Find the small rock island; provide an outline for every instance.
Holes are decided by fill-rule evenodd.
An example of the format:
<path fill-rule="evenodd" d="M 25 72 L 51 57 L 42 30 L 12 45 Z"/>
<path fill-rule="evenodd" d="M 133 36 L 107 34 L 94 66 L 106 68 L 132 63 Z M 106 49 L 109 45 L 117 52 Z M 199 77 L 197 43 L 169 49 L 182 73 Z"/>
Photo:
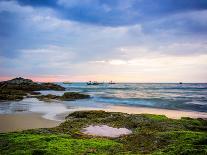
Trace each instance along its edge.
<path fill-rule="evenodd" d="M 25 79 L 21 77 L 19 77 L 11 80 L 0 82 L 0 101 L 16 101 L 21 100 L 25 97 L 31 96 L 34 97 L 38 98 L 40 100 L 47 101 L 52 99 L 59 100 L 71 100 L 88 98 L 91 96 L 83 94 L 82 94 L 75 92 L 65 92 L 62 96 L 58 96 L 49 94 L 47 95 L 42 95 L 38 92 L 35 91 L 47 90 L 64 91 L 65 91 L 65 88 L 57 84 L 53 83 L 41 83 L 33 82 L 33 81 L 29 79 Z"/>

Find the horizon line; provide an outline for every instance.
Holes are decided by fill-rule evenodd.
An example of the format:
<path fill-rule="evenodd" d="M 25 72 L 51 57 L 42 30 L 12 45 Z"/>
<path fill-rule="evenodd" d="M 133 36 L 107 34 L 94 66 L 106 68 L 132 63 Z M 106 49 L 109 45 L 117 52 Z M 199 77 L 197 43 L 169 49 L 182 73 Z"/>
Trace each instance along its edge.
<path fill-rule="evenodd" d="M 189 84 L 193 83 L 191 84 L 195 83 L 200 84 L 198 83 L 202 84 L 206 84 L 207 82 L 200 82 L 202 81 L 193 82 L 185 81 L 187 82 L 181 81 L 173 81 L 169 82 L 171 81 L 165 82 L 164 81 L 162 82 L 163 81 L 157 82 L 150 81 L 152 82 L 143 81 L 137 82 L 139 81 L 135 82 L 131 81 L 132 82 L 128 81 L 124 81 L 108 80 L 91 80 L 92 82 L 95 81 L 99 83 L 101 82 L 102 83 L 110 83 L 108 82 L 112 81 L 116 83 L 125 83 L 138 84 L 142 84 L 146 83 L 151 84 L 157 84 L 155 83 L 160 84 L 158 83 L 163 84 L 161 83 L 166 84 L 172 84 L 170 83 L 174 84 L 182 82 L 182 84 Z M 44 80 L 46 78 L 42 78 L 43 80 L 38 80 L 35 78 L 28 77 L 24 77 L 22 78 L 29 79 L 30 79 L 35 82 L 45 82 L 60 83 L 66 82 L 75 83 L 86 83 L 90 81 L 79 81 L 63 80 L 58 81 L 52 80 Z M 21 76 L 16 76 L 18 77 L 8 77 L 4 78 L 0 77 L 0 82 L 7 81 Z"/>

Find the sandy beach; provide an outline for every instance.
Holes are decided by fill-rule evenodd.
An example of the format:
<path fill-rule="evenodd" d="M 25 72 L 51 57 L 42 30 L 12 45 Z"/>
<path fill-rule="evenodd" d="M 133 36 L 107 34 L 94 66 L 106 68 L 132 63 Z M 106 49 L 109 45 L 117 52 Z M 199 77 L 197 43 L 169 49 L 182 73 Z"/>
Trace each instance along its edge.
<path fill-rule="evenodd" d="M 42 114 L 36 113 L 19 113 L 15 114 L 1 114 L 0 117 L 0 132 L 6 132 L 19 131 L 28 129 L 43 128 L 48 128 L 57 126 L 62 122 L 60 121 L 56 121 L 43 118 Z M 109 112 L 121 112 L 131 114 L 151 114 L 164 115 L 168 117 L 168 118 L 179 119 L 182 117 L 201 118 L 207 119 L 207 113 L 202 112 L 188 111 L 173 110 L 165 109 L 148 108 L 144 107 L 121 106 L 120 106 L 109 106 L 105 109 L 100 109 L 96 108 L 92 109 L 88 108 L 76 108 L 78 109 L 73 111 L 78 111 L 99 110 L 103 110 Z M 56 116 L 58 120 L 64 120 L 64 117 L 68 115 L 69 112 L 65 112 Z"/>
<path fill-rule="evenodd" d="M 43 118 L 41 114 L 35 113 L 19 113 L 17 114 L 1 114 L 0 117 L 0 132 L 4 132 L 19 131 L 29 129 L 41 128 L 45 128 L 54 127 L 60 124 L 60 122 L 58 121 L 54 121 Z"/>
<path fill-rule="evenodd" d="M 179 119 L 182 117 L 200 118 L 204 118 L 207 119 L 207 113 L 203 112 L 190 111 L 178 110 L 161 109 L 155 108 L 138 107 L 128 106 L 110 106 L 104 111 L 113 112 L 120 112 L 132 114 L 149 114 L 164 115 L 168 117 L 168 118 Z"/>

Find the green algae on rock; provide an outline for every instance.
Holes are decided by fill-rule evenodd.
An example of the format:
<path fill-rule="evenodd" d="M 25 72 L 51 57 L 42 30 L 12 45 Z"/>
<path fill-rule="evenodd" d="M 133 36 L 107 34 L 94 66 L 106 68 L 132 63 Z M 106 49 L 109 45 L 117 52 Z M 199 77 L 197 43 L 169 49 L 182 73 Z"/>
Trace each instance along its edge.
<path fill-rule="evenodd" d="M 61 100 L 68 100 L 83 99 L 90 98 L 90 96 L 86 94 L 83 94 L 75 92 L 66 92 L 61 96 Z"/>
<path fill-rule="evenodd" d="M 24 96 L 26 96 L 27 95 L 25 91 L 19 90 L 4 89 L 0 89 L 0 100 L 22 100 Z"/>
<path fill-rule="evenodd" d="M 181 118 L 183 119 L 170 119 L 162 115 L 142 114 L 128 114 L 116 112 L 94 111 L 78 111 L 68 115 L 65 122 L 61 123 L 59 126 L 52 128 L 38 129 L 28 130 L 20 132 L 0 134 L 0 154 L 36 154 L 34 153 L 43 154 L 118 154 L 152 154 L 167 155 L 188 154 L 192 155 L 196 154 L 200 155 L 207 154 L 207 120 L 201 119 Z M 106 125 L 118 128 L 126 128 L 132 131 L 132 134 L 116 138 L 98 137 L 90 135 L 86 135 L 80 131 L 90 125 Z"/>
<path fill-rule="evenodd" d="M 38 83 L 31 81 L 33 80 L 27 79 L 25 79 L 20 77 L 11 80 L 0 82 L 0 100 L 21 100 L 28 94 L 36 95 L 37 93 L 32 91 L 47 90 L 52 90 L 61 91 L 65 90 L 65 88 L 56 84 L 52 83 Z"/>
<path fill-rule="evenodd" d="M 5 89 L 20 90 L 31 91 L 48 90 L 54 90 L 61 91 L 65 90 L 65 88 L 56 84 L 52 83 L 41 83 L 33 82 L 33 81 L 29 79 L 25 79 L 20 77 L 19 78 L 15 78 L 11 80 L 0 82 L 0 89 Z"/>
<path fill-rule="evenodd" d="M 59 96 L 50 94 L 46 95 L 40 95 L 35 97 L 39 99 L 39 100 L 49 102 L 53 100 L 57 100 L 64 101 L 70 100 L 85 99 L 90 98 L 90 96 L 86 94 L 83 94 L 75 92 L 66 92 L 61 96 Z"/>
<path fill-rule="evenodd" d="M 41 101 L 49 102 L 53 100 L 59 100 L 60 98 L 60 96 L 49 94 L 45 95 L 42 95 L 34 96 Z"/>

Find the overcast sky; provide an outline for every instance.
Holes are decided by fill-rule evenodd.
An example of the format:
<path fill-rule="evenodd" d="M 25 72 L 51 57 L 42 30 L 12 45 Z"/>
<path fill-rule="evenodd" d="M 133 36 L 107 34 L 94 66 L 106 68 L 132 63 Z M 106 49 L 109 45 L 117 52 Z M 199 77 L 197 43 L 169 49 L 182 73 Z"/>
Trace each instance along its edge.
<path fill-rule="evenodd" d="M 0 80 L 5 80 L 14 77 L 21 76 L 33 79 L 39 81 L 90 81 L 88 80 L 127 82 L 207 82 L 207 0 L 0 0 Z"/>

